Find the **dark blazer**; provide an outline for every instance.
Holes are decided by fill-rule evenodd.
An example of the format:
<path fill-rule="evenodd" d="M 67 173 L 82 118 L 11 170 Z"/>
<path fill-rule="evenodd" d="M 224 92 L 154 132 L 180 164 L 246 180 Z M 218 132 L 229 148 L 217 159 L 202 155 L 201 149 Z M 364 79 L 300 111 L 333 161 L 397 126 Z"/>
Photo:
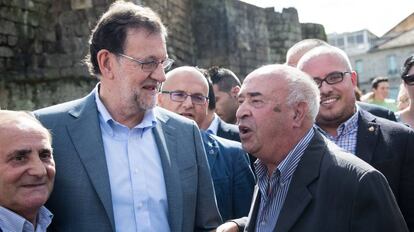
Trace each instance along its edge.
<path fill-rule="evenodd" d="M 371 165 L 382 173 L 386 177 L 404 216 L 410 230 L 414 232 L 414 131 L 405 125 L 390 121 L 373 115 L 363 110 L 360 110 L 358 122 L 357 142 L 356 151 L 357 156 Z"/>
<path fill-rule="evenodd" d="M 314 137 L 305 151 L 292 178 L 286 198 L 278 219 L 274 231 L 281 232 L 357 232 L 373 232 L 408 231 L 406 224 L 397 205 L 396 201 L 383 175 L 372 167 L 351 154 L 346 153 L 323 137 L 320 133 L 316 132 Z M 256 186 L 251 209 L 248 217 L 236 220 L 241 226 L 246 225 L 245 231 L 254 231 L 260 200 L 260 192 Z"/>
<path fill-rule="evenodd" d="M 233 124 L 226 123 L 225 121 L 220 118 L 219 119 L 219 120 L 217 132 L 217 136 L 227 139 L 240 142 L 240 138 L 238 126 Z"/>
<path fill-rule="evenodd" d="M 243 151 L 240 143 L 222 138 L 202 132 L 202 136 L 214 185 L 218 207 L 223 220 L 226 221 L 233 218 L 237 218 L 247 216 L 249 211 L 251 199 L 252 199 L 255 182 L 255 177 L 249 165 L 249 159 L 246 152 Z"/>
<path fill-rule="evenodd" d="M 39 110 L 35 112 L 40 120 L 53 133 L 53 141 L 54 157 L 57 170 L 54 189 L 46 205 L 54 215 L 50 231 L 79 232 L 85 231 L 114 232 L 115 228 L 109 179 L 94 92 L 84 98 Z M 164 174 L 168 206 L 168 220 L 171 231 L 204 231 L 214 229 L 221 220 L 215 203 L 213 187 L 206 157 L 198 128 L 193 121 L 185 119 L 178 115 L 156 107 L 154 111 L 158 125 L 152 130 L 158 149 Z"/>
<path fill-rule="evenodd" d="M 374 115 L 393 121 L 397 122 L 394 112 L 384 107 L 373 104 L 363 102 L 359 102 L 358 100 L 357 104 L 364 110 L 369 112 Z"/>

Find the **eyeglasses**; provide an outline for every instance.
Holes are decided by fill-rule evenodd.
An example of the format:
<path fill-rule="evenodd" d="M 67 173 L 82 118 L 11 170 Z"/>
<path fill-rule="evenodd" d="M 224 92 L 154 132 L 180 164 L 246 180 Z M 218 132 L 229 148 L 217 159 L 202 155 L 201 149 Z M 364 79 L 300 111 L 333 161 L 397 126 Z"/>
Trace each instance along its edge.
<path fill-rule="evenodd" d="M 172 101 L 180 102 L 184 102 L 186 100 L 189 95 L 191 98 L 192 103 L 202 105 L 206 103 L 209 98 L 200 94 L 192 94 L 190 95 L 185 92 L 181 91 L 161 91 L 161 93 L 165 94 L 169 94 Z"/>
<path fill-rule="evenodd" d="M 332 85 L 338 83 L 342 81 L 344 77 L 344 75 L 348 73 L 351 74 L 351 72 L 331 72 L 333 73 L 329 73 L 324 79 L 318 78 L 320 77 L 315 77 L 313 78 L 319 89 L 321 87 L 323 82 L 325 82 L 330 85 Z"/>
<path fill-rule="evenodd" d="M 153 60 L 151 61 L 141 61 L 127 55 L 120 53 L 117 54 L 117 55 L 128 59 L 137 63 L 140 65 L 141 65 L 141 69 L 145 72 L 153 72 L 157 68 L 160 63 L 165 71 L 169 70 L 174 62 L 174 60 L 169 58 L 164 59 L 166 60 L 160 61 Z"/>
<path fill-rule="evenodd" d="M 414 74 L 410 74 L 412 75 L 407 75 L 403 76 L 403 78 L 404 82 L 408 85 L 414 85 Z"/>

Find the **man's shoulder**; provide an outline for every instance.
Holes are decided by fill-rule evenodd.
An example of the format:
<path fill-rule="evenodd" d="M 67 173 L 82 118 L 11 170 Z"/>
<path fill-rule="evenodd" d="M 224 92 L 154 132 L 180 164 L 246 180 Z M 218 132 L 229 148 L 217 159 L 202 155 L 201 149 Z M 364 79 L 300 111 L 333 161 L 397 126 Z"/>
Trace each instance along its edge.
<path fill-rule="evenodd" d="M 395 114 L 390 110 L 382 106 L 377 105 L 364 102 L 357 102 L 358 105 L 361 109 L 366 111 L 376 116 L 387 119 L 392 121 L 396 121 Z"/>
<path fill-rule="evenodd" d="M 327 154 L 324 158 L 322 167 L 323 166 L 327 167 L 330 171 L 338 170 L 342 170 L 349 173 L 353 173 L 358 176 L 359 176 L 366 172 L 376 170 L 372 166 L 356 156 L 346 151 L 331 141 L 324 137 L 323 136 L 323 141 L 326 145 L 327 150 Z"/>
<path fill-rule="evenodd" d="M 94 96 L 90 94 L 90 95 L 86 96 L 82 98 L 54 105 L 36 110 L 34 112 L 35 115 L 40 118 L 45 117 L 52 116 L 56 116 L 64 114 L 66 114 L 71 111 L 75 109 L 83 107 L 88 102 L 94 102 Z"/>
<path fill-rule="evenodd" d="M 165 109 L 161 107 L 155 107 L 154 109 L 154 113 L 158 120 L 162 121 L 169 124 L 184 126 L 189 126 L 193 127 L 196 125 L 194 121 L 175 113 Z"/>
<path fill-rule="evenodd" d="M 372 123 L 374 123 L 380 126 L 380 130 L 384 133 L 411 133 L 413 132 L 412 128 L 409 127 L 404 124 L 389 120 L 379 116 L 374 115 L 371 113 L 365 110 L 361 110 L 360 117 L 361 115 L 362 119 Z"/>

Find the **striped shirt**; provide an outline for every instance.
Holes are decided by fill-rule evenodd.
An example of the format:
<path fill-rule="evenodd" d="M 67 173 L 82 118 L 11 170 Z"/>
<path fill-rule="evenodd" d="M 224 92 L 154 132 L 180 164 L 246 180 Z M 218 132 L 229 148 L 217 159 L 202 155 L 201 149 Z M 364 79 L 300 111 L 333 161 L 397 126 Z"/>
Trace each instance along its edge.
<path fill-rule="evenodd" d="M 270 177 L 267 175 L 267 168 L 263 162 L 259 159 L 255 162 L 255 164 L 258 180 L 258 186 L 261 194 L 260 205 L 257 218 L 255 231 L 260 232 L 264 232 L 273 231 L 276 226 L 276 224 L 280 212 L 284 203 L 292 177 L 304 152 L 315 133 L 313 129 L 310 129 L 294 148 L 290 151 L 284 160 L 279 164 Z"/>
<path fill-rule="evenodd" d="M 7 232 L 46 232 L 47 228 L 50 224 L 52 220 L 53 216 L 51 212 L 47 208 L 43 206 L 39 209 L 37 217 L 37 224 L 35 229 L 33 224 L 26 219 L 14 212 L 4 207 L 0 206 L 0 231 Z"/>
<path fill-rule="evenodd" d="M 355 155 L 357 140 L 358 123 L 359 113 L 359 106 L 356 105 L 356 109 L 357 109 L 353 116 L 343 123 L 338 126 L 337 131 L 337 136 L 333 136 L 329 134 L 321 128 L 319 126 L 315 125 L 316 128 L 327 138 L 343 149 Z"/>

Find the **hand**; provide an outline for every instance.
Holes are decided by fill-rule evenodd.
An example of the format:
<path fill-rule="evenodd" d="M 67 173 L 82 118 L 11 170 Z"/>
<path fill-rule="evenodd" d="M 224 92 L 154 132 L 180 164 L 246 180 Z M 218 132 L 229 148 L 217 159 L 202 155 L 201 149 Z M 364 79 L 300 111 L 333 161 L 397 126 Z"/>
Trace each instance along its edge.
<path fill-rule="evenodd" d="M 216 230 L 216 232 L 239 232 L 239 230 L 237 224 L 234 222 L 230 221 L 228 222 L 227 222 L 219 226 Z"/>

